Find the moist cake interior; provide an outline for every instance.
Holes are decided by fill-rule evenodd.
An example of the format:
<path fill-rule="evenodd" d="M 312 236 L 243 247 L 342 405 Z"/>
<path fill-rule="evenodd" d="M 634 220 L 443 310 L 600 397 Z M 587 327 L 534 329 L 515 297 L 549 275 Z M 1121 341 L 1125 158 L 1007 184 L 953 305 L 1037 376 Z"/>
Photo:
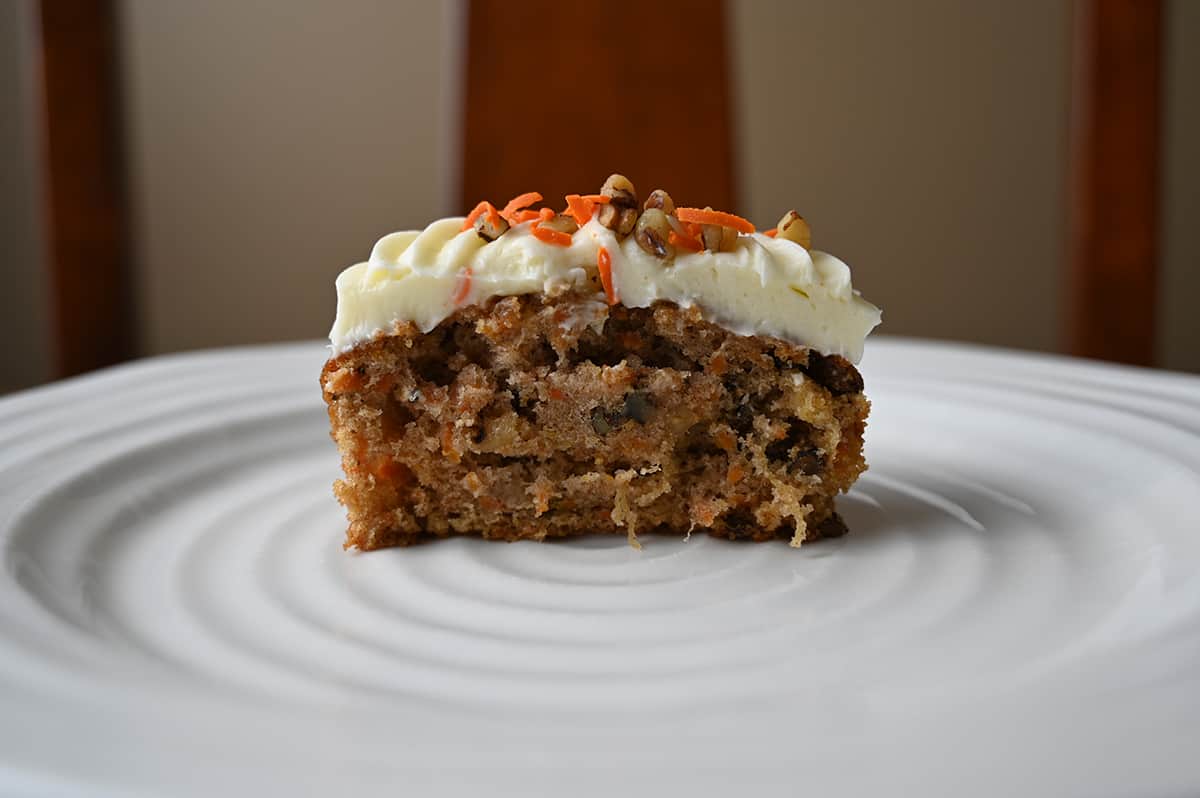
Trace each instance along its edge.
<path fill-rule="evenodd" d="M 859 373 L 849 361 L 766 336 L 740 336 L 702 318 L 700 311 L 660 301 L 645 309 L 606 304 L 594 294 L 570 293 L 554 297 L 535 294 L 497 298 L 460 308 L 426 335 L 409 322 L 329 360 L 321 380 L 346 477 L 334 486 L 351 519 L 345 546 L 368 550 L 461 533 L 508 541 L 589 533 L 643 534 L 708 534 L 733 539 L 805 541 L 845 532 L 833 502 L 865 469 L 861 443 L 869 406 Z"/>

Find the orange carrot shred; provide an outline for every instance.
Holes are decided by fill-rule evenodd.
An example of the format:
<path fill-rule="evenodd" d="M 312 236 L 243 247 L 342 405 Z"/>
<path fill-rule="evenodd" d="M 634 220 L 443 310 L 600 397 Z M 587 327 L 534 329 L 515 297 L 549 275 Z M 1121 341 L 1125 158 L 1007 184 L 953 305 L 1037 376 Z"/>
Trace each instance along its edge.
<path fill-rule="evenodd" d="M 507 219 L 519 210 L 527 207 L 543 199 L 542 195 L 537 192 L 527 192 L 517 196 L 508 202 L 500 213 L 500 215 Z"/>
<path fill-rule="evenodd" d="M 513 213 L 510 219 L 510 224 L 518 224 L 541 218 L 539 211 L 529 210 L 521 210 Z"/>
<path fill-rule="evenodd" d="M 486 213 L 488 222 L 490 224 L 495 228 L 499 228 L 502 218 L 498 211 L 494 207 L 489 205 Z"/>
<path fill-rule="evenodd" d="M 595 211 L 595 203 L 589 199 L 576 194 L 566 195 L 566 200 L 568 204 L 567 213 L 573 216 L 578 225 L 582 226 L 590 220 Z"/>
<path fill-rule="evenodd" d="M 693 252 L 699 252 L 703 250 L 703 245 L 694 237 L 690 235 L 686 236 L 680 234 L 672 230 L 668 237 L 669 244 Z"/>
<path fill-rule="evenodd" d="M 538 210 L 539 217 L 541 221 L 548 221 L 554 218 L 556 214 L 551 208 L 542 208 Z"/>
<path fill-rule="evenodd" d="M 582 199 L 590 201 L 599 204 L 607 204 L 611 202 L 611 198 L 601 194 L 591 194 L 589 195 L 582 195 Z"/>
<path fill-rule="evenodd" d="M 536 223 L 531 226 L 531 234 L 539 240 L 545 243 L 566 247 L 571 245 L 572 241 L 572 236 L 564 232 L 557 231 L 542 227 Z"/>
<path fill-rule="evenodd" d="M 493 212 L 495 211 L 494 207 L 487 201 L 482 201 L 475 206 L 467 216 L 460 231 L 465 231 L 471 228 L 475 223 L 479 217 L 490 210 Z"/>
<path fill-rule="evenodd" d="M 702 224 L 718 225 L 732 228 L 741 233 L 751 233 L 755 232 L 754 224 L 743 218 L 726 212 L 695 208 L 678 208 L 676 212 L 677 218 L 683 222 L 692 222 Z"/>
<path fill-rule="evenodd" d="M 777 228 L 773 228 L 764 232 L 764 236 L 765 235 L 772 238 L 776 237 L 778 232 Z"/>
<path fill-rule="evenodd" d="M 472 269 L 468 266 L 460 275 L 458 283 L 454 294 L 452 298 L 453 305 L 457 307 L 461 306 L 465 301 L 469 294 L 472 282 Z"/>
<path fill-rule="evenodd" d="M 619 299 L 613 284 L 612 267 L 611 257 L 608 251 L 605 247 L 600 247 L 598 251 L 597 262 L 597 266 L 600 278 L 610 305 L 614 305 L 618 303 Z"/>
<path fill-rule="evenodd" d="M 453 435 L 454 429 L 453 424 L 448 424 L 443 427 L 441 438 L 441 451 L 451 462 L 458 463 L 461 459 L 461 455 L 455 447 Z"/>

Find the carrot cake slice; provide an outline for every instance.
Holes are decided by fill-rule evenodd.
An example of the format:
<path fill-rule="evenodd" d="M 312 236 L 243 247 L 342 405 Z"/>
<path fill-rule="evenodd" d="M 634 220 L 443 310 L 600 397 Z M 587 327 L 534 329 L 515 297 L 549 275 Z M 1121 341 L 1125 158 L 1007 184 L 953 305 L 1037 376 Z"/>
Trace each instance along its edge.
<path fill-rule="evenodd" d="M 597 194 L 567 196 L 564 210 L 543 207 L 540 193 L 523 194 L 500 208 L 483 201 L 468 216 L 435 221 L 423 230 L 388 234 L 375 245 L 368 261 L 346 269 L 337 279 L 337 314 L 321 384 L 345 476 L 333 488 L 349 517 L 346 546 L 367 550 L 458 534 L 510 541 L 592 533 L 636 534 L 701 532 L 733 539 L 806 541 L 846 532 L 834 501 L 864 471 L 863 437 L 869 406 L 857 364 L 867 335 L 880 321 L 880 311 L 853 290 L 849 268 L 834 256 L 812 249 L 809 226 L 792 210 L 765 233 L 738 216 L 708 208 L 676 207 L 668 193 L 656 189 L 642 203 L 629 179 L 613 174 Z"/>

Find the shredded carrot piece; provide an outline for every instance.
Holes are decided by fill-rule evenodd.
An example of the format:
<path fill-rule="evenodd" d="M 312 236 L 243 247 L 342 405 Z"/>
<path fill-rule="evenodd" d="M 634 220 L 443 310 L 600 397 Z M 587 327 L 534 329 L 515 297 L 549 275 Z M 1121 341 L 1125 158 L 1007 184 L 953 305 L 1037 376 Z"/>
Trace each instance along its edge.
<path fill-rule="evenodd" d="M 675 231 L 671 231 L 667 239 L 671 245 L 693 252 L 699 252 L 703 250 L 703 244 L 691 235 L 685 236 L 680 234 Z"/>
<path fill-rule="evenodd" d="M 588 222 L 592 217 L 595 211 L 595 203 L 586 198 L 576 194 L 566 195 L 566 200 L 568 204 L 567 211 L 574 218 L 578 225 L 582 226 Z"/>
<path fill-rule="evenodd" d="M 572 241 L 572 236 L 564 232 L 557 231 L 542 227 L 536 223 L 532 225 L 530 232 L 533 236 L 542 242 L 566 247 L 571 245 Z"/>
<path fill-rule="evenodd" d="M 502 218 L 498 211 L 494 207 L 490 207 L 487 211 L 487 217 L 488 223 L 494 227 L 499 228 Z"/>
<path fill-rule="evenodd" d="M 441 451 L 451 462 L 456 463 L 460 462 L 461 456 L 454 445 L 453 433 L 454 429 L 453 424 L 448 424 L 443 427 L 441 435 Z"/>
<path fill-rule="evenodd" d="M 719 431 L 712 436 L 718 447 L 727 452 L 731 453 L 735 451 L 737 444 L 737 439 L 731 431 L 727 429 Z"/>
<path fill-rule="evenodd" d="M 541 221 L 548 221 L 554 218 L 557 214 L 550 208 L 542 208 L 538 210 L 539 217 Z"/>
<path fill-rule="evenodd" d="M 777 228 L 773 228 L 766 231 L 764 231 L 764 235 L 772 238 L 776 237 L 778 232 Z"/>
<path fill-rule="evenodd" d="M 495 208 L 488 201 L 482 201 L 475 206 L 467 216 L 460 230 L 465 231 L 469 229 L 474 225 L 478 218 L 486 212 L 495 213 Z"/>
<path fill-rule="evenodd" d="M 537 192 L 527 192 L 517 196 L 508 202 L 500 213 L 501 216 L 507 219 L 519 210 L 527 207 L 543 199 L 542 195 Z"/>
<path fill-rule="evenodd" d="M 596 210 L 596 206 L 610 203 L 612 198 L 599 194 L 581 195 L 573 194 L 565 196 L 569 207 L 562 213 L 572 215 L 580 226 L 586 224 L 593 216 Z"/>
<path fill-rule="evenodd" d="M 509 220 L 511 224 L 518 224 L 542 218 L 539 212 L 534 210 L 521 210 L 513 213 Z"/>
<path fill-rule="evenodd" d="M 701 224 L 710 224 L 733 228 L 739 232 L 748 234 L 755 232 L 754 224 L 743 218 L 726 212 L 694 208 L 678 208 L 676 212 L 677 217 L 683 222 L 693 222 Z"/>
<path fill-rule="evenodd" d="M 411 476 L 411 473 L 407 467 L 402 464 L 388 458 L 381 458 L 375 462 L 374 466 L 371 470 L 377 479 L 402 485 L 406 484 Z"/>
<path fill-rule="evenodd" d="M 742 480 L 746 474 L 745 470 L 740 464 L 734 463 L 727 469 L 727 482 L 730 484 L 736 484 Z"/>
<path fill-rule="evenodd" d="M 597 266 L 600 278 L 610 305 L 614 305 L 618 303 L 619 299 L 613 284 L 611 256 L 605 247 L 600 247 L 598 251 L 597 262 Z"/>
<path fill-rule="evenodd" d="M 468 266 L 460 275 L 452 301 L 455 307 L 461 306 L 465 301 L 470 291 L 472 282 L 472 269 Z"/>
<path fill-rule="evenodd" d="M 567 398 L 567 394 L 560 389 L 554 387 L 548 388 L 548 395 L 551 400 L 561 401 Z"/>

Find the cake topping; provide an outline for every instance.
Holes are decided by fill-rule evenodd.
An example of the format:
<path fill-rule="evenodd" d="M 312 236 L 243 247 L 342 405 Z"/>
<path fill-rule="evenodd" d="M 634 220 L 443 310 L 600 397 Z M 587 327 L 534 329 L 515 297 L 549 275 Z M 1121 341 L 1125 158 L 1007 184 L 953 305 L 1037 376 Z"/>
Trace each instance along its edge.
<path fill-rule="evenodd" d="M 510 225 L 489 202 L 483 201 L 478 204 L 466 218 L 462 227 L 463 231 L 473 228 L 478 235 L 486 241 L 493 241 L 509 229 Z"/>
<path fill-rule="evenodd" d="M 648 197 L 644 205 L 644 210 L 657 209 L 662 211 L 666 214 L 675 214 L 675 205 L 668 193 L 660 189 L 655 189 Z"/>
<path fill-rule="evenodd" d="M 701 252 L 706 248 L 699 237 L 701 231 L 699 225 L 690 225 L 685 230 L 674 217 L 668 217 L 673 229 L 668 238 L 670 244 L 684 249 L 690 252 Z"/>
<path fill-rule="evenodd" d="M 612 260 L 607 248 L 602 246 L 598 249 L 597 258 L 597 263 L 598 273 L 602 283 L 609 305 L 615 305 L 620 301 L 614 288 L 612 274 Z"/>
<path fill-rule="evenodd" d="M 631 181 L 623 175 L 613 174 L 606 180 L 601 189 L 601 195 L 609 199 L 611 206 L 620 209 L 634 209 L 638 206 L 636 191 Z"/>
<path fill-rule="evenodd" d="M 511 200 L 500 213 L 506 219 L 512 224 L 518 223 L 525 220 L 514 220 L 513 216 L 523 209 L 533 204 L 542 200 L 543 196 L 537 192 L 527 192 L 516 197 Z"/>
<path fill-rule="evenodd" d="M 568 206 L 565 212 L 571 214 L 575 219 L 578 225 L 582 225 L 590 221 L 595 212 L 596 204 L 601 203 L 609 203 L 611 199 L 602 195 L 591 195 L 583 196 L 575 194 L 565 196 Z"/>
<path fill-rule="evenodd" d="M 775 237 L 797 243 L 806 249 L 811 249 L 812 241 L 811 231 L 805 219 L 794 210 L 790 210 L 782 217 L 775 230 L 777 231 Z"/>
<path fill-rule="evenodd" d="M 659 208 L 648 208 L 642 212 L 635 230 L 635 240 L 643 250 L 661 259 L 665 259 L 673 255 L 673 249 L 669 239 L 672 229 L 667 214 Z"/>
<path fill-rule="evenodd" d="M 573 243 L 572 234 L 578 230 L 578 225 L 572 217 L 564 215 L 557 215 L 547 209 L 550 213 L 542 214 L 540 218 L 532 223 L 531 232 L 538 239 L 546 243 L 565 247 L 569 247 Z"/>
<path fill-rule="evenodd" d="M 636 192 L 632 183 L 624 175 L 613 174 L 605 182 L 601 190 L 601 195 L 609 200 L 600 210 L 597 218 L 602 226 L 615 232 L 620 237 L 628 236 L 634 230 L 638 217 Z"/>
<path fill-rule="evenodd" d="M 709 206 L 704 209 L 690 208 L 678 208 L 676 215 L 682 222 L 702 224 L 702 225 L 731 228 L 740 233 L 751 234 L 755 232 L 755 226 L 746 219 L 730 213 L 715 211 Z"/>
<path fill-rule="evenodd" d="M 396 323 L 412 322 L 429 332 L 462 305 L 482 303 L 493 297 L 533 293 L 556 295 L 566 291 L 602 294 L 607 303 L 646 308 L 657 300 L 698 307 L 707 318 L 739 334 L 767 334 L 858 362 L 866 334 L 880 322 L 880 311 L 852 290 L 849 268 L 834 256 L 811 249 L 811 232 L 804 218 L 791 209 L 773 230 L 759 233 L 748 219 L 712 208 L 678 207 L 667 192 L 657 188 L 640 207 L 633 183 L 616 173 L 605 181 L 598 195 L 567 194 L 564 210 L 531 207 L 544 200 L 539 192 L 523 192 L 500 208 L 482 201 L 464 218 L 439 220 L 422 231 L 395 233 L 380 239 L 367 262 L 346 269 L 338 278 L 338 315 L 330 335 L 335 355 L 391 330 Z"/>

